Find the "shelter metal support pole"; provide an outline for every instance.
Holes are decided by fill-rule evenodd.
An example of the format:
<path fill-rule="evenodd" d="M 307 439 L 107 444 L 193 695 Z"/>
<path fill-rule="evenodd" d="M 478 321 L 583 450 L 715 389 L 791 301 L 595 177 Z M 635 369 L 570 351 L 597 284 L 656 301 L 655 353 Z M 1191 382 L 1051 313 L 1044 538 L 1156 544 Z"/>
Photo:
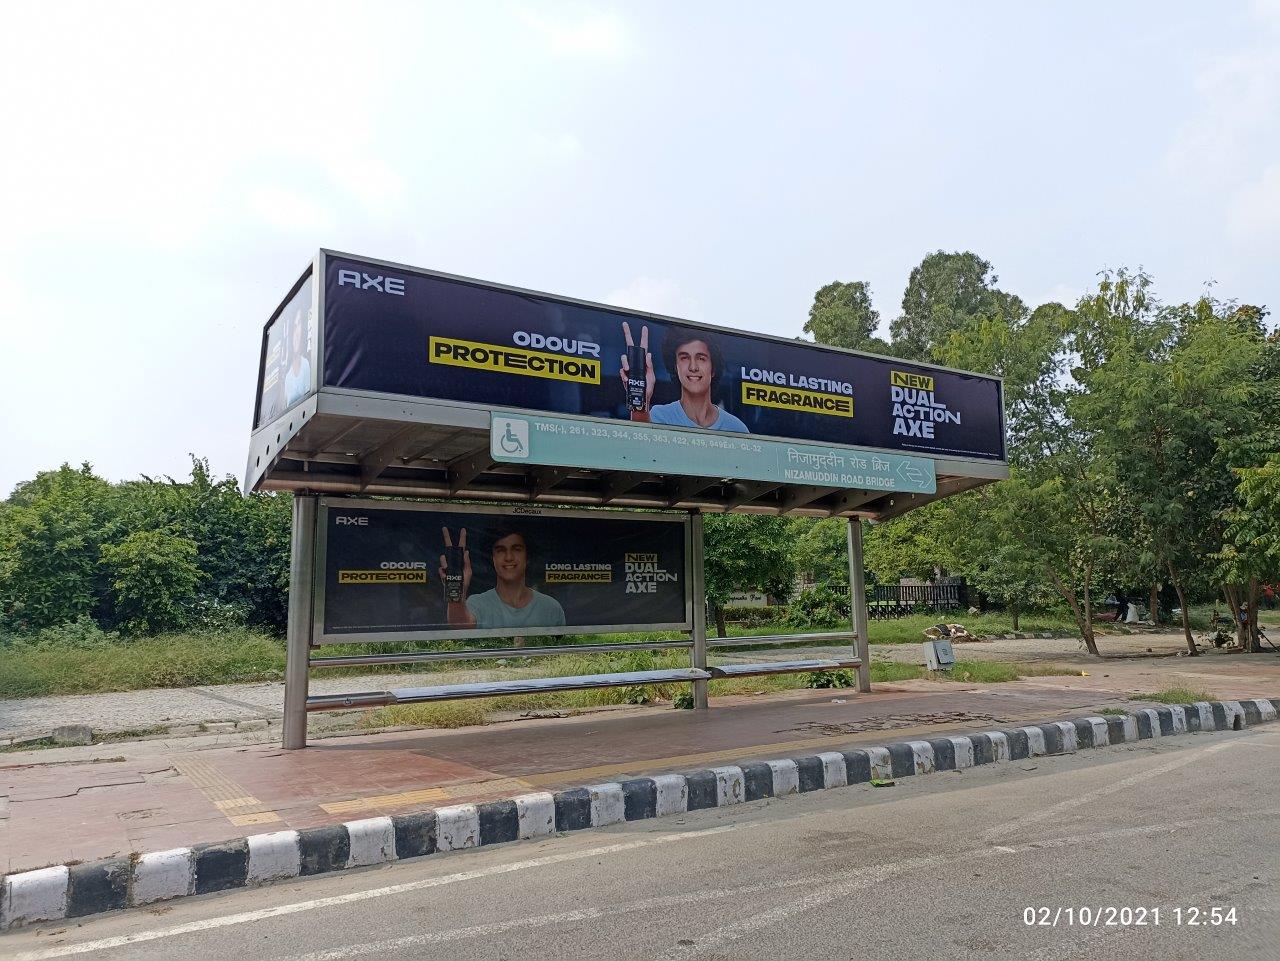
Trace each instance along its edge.
<path fill-rule="evenodd" d="M 707 666 L 707 615 L 704 560 L 703 515 L 695 510 L 691 517 L 691 590 L 693 601 L 693 634 L 692 667 L 706 671 Z M 708 710 L 708 682 L 704 680 L 693 681 L 694 710 Z"/>
<path fill-rule="evenodd" d="M 316 525 L 318 496 L 311 494 L 295 494 L 293 501 L 290 578 L 288 607 L 287 650 L 282 747 L 287 750 L 304 749 L 307 741 L 307 702 L 309 686 L 309 660 L 312 631 Z"/>
<path fill-rule="evenodd" d="M 855 654 L 861 663 L 857 669 L 858 689 L 862 693 L 871 691 L 868 627 L 869 620 L 866 597 L 861 521 L 858 517 L 850 516 L 848 520 L 848 555 L 851 598 L 851 612 L 852 626 L 855 636 Z"/>

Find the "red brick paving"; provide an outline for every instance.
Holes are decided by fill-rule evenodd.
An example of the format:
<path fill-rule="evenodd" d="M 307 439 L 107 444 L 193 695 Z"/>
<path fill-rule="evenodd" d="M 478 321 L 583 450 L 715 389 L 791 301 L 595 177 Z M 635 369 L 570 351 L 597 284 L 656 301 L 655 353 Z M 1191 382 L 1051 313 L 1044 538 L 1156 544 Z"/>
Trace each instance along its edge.
<path fill-rule="evenodd" d="M 1119 701 L 1113 690 L 1136 690 L 1122 665 L 1107 672 L 1114 677 L 1043 678 L 982 688 L 922 683 L 878 687 L 870 696 L 835 690 L 715 699 L 709 713 L 643 708 L 557 719 L 530 720 L 470 729 L 373 734 L 320 740 L 304 751 L 284 752 L 275 744 L 210 746 L 176 740 L 158 748 L 155 742 L 103 745 L 96 761 L 57 762 L 58 751 L 33 752 L 0 767 L 0 797 L 8 796 L 7 817 L 0 816 L 0 872 L 233 838 L 266 831 L 313 826 L 400 811 L 509 796 L 522 790 L 551 790 L 630 775 L 695 768 L 710 764 L 899 739 L 909 732 L 954 727 L 974 730 L 1080 712 Z M 1274 678 L 1224 672 L 1213 679 L 1219 696 L 1263 696 L 1275 688 Z M 320 805 L 431 789 L 447 796 L 420 801 L 327 812 Z M 213 803 L 239 793 L 260 803 L 246 809 L 276 816 L 258 824 L 236 824 L 228 817 L 246 808 L 221 810 Z M 174 765 L 205 771 L 221 788 L 202 787 Z M 898 719 L 890 730 L 878 726 L 888 718 Z M 1242 690 L 1226 690 L 1228 680 Z"/>

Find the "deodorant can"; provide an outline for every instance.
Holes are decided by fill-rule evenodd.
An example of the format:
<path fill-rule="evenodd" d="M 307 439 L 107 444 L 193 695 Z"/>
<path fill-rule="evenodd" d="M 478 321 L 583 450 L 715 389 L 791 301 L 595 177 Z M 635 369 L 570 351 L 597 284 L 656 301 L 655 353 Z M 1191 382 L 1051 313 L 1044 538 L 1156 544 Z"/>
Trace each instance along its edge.
<path fill-rule="evenodd" d="M 627 400 L 630 408 L 639 411 L 645 408 L 647 380 L 646 376 L 647 360 L 647 349 L 641 346 L 629 346 L 627 350 L 628 363 L 629 367 L 627 375 Z"/>
<path fill-rule="evenodd" d="M 464 552 L 461 547 L 451 546 L 446 549 L 445 590 L 447 602 L 456 603 L 463 601 Z"/>

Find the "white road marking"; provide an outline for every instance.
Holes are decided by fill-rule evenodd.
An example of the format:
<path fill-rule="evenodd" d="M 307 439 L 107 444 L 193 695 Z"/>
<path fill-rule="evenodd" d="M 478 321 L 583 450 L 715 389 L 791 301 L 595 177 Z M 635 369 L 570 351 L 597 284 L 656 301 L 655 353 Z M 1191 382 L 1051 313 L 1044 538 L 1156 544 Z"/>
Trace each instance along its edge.
<path fill-rule="evenodd" d="M 1159 777 L 1184 766 L 1200 761 L 1203 755 L 1230 748 L 1242 742 L 1235 740 L 1192 751 L 1188 755 L 1119 780 L 1097 790 L 1072 797 L 1052 806 L 1040 809 L 1024 816 L 995 825 L 983 833 L 982 838 L 986 841 L 993 841 L 1011 832 L 1059 815 L 1076 808 L 1091 804 L 1101 798 L 1127 789 L 1148 780 Z"/>
<path fill-rule="evenodd" d="M 290 957 L 282 961 L 342 961 L 368 954 L 381 953 L 413 947 L 490 936 L 520 929 L 536 929 L 553 925 L 597 920 L 634 913 L 674 907 L 823 883 L 819 876 L 766 882 L 725 889 L 706 889 L 685 894 L 658 896 L 607 907 L 595 907 L 433 932 L 353 945 Z"/>
<path fill-rule="evenodd" d="M 555 864 L 618 853 L 656 845 L 685 841 L 726 833 L 747 826 L 747 821 L 742 823 L 643 839 L 491 866 L 444 876 L 371 889 L 191 922 L 167 928 L 150 930 L 127 935 L 21 953 L 11 957 L 9 961 L 40 961 L 82 954 L 294 914 L 317 909 L 331 907 Z"/>
<path fill-rule="evenodd" d="M 912 859 L 894 864 L 877 866 L 845 882 L 824 885 L 822 890 L 805 896 L 795 901 L 705 933 L 688 944 L 674 946 L 668 956 L 693 956 L 713 950 L 726 942 L 737 940 L 763 928 L 775 928 L 793 916 L 844 898 L 857 891 L 882 882 L 890 877 L 913 869 L 934 866 L 942 862 L 943 858 L 935 856 Z"/>

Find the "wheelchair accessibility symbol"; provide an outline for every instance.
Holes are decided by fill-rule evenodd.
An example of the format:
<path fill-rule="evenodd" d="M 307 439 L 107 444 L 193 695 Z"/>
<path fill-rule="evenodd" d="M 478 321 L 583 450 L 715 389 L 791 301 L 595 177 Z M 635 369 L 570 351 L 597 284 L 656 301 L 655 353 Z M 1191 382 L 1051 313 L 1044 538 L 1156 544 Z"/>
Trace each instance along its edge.
<path fill-rule="evenodd" d="M 513 458 L 528 458 L 528 421 L 495 418 L 491 430 L 491 446 L 493 454 Z"/>

